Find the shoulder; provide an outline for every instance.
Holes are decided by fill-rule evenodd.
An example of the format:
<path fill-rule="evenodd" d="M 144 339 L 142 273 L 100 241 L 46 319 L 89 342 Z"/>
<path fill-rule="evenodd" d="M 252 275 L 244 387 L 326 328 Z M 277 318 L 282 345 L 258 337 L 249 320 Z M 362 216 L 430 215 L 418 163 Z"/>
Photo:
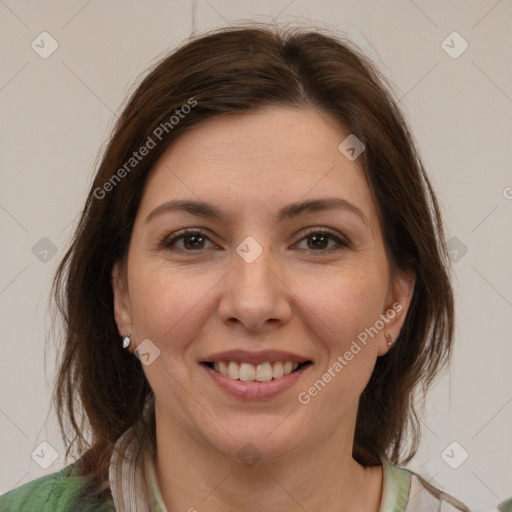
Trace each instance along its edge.
<path fill-rule="evenodd" d="M 470 512 L 469 508 L 455 498 L 431 485 L 424 478 L 408 469 L 394 466 L 384 461 L 383 466 L 384 486 L 380 512 L 400 511 L 401 512 L 422 512 L 429 510 L 440 512 Z"/>
<path fill-rule="evenodd" d="M 452 496 L 434 487 L 419 475 L 413 474 L 411 481 L 411 512 L 423 510 L 428 510 L 427 506 L 437 505 L 439 512 L 470 512 L 469 508 L 461 502 Z"/>
<path fill-rule="evenodd" d="M 498 505 L 498 510 L 501 512 L 512 512 L 512 497 L 504 501 Z"/>
<path fill-rule="evenodd" d="M 59 471 L 39 478 L 29 482 L 5 494 L 0 497 L 0 512 L 68 512 L 78 510 L 85 512 L 89 511 L 108 512 L 115 511 L 112 499 L 104 496 L 105 486 L 100 489 L 94 490 L 88 477 L 77 475 L 75 464 L 71 464 Z"/>

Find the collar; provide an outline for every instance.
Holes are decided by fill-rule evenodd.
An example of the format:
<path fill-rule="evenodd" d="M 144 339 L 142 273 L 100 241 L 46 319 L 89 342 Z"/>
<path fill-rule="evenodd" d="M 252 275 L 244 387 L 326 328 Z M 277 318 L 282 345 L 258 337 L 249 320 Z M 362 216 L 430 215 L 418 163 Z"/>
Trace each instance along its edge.
<path fill-rule="evenodd" d="M 116 512 L 167 512 L 159 487 L 154 464 L 153 452 L 148 436 L 143 436 L 139 438 L 134 434 L 133 429 L 128 429 L 116 442 L 111 458 L 109 470 L 109 479 Z M 383 489 L 379 512 L 405 512 L 410 492 L 412 473 L 405 469 L 394 466 L 383 459 Z"/>
<path fill-rule="evenodd" d="M 379 508 L 379 512 L 401 512 L 405 511 L 409 497 L 412 473 L 405 469 L 394 466 L 385 460 L 382 461 L 383 473 L 383 488 L 381 502 Z"/>

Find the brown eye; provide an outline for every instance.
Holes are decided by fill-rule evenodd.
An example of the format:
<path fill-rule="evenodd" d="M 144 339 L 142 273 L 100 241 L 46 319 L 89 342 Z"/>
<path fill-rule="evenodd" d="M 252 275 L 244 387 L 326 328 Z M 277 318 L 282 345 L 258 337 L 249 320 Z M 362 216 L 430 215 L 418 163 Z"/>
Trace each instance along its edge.
<path fill-rule="evenodd" d="M 309 250 L 315 252 L 327 253 L 339 250 L 343 248 L 349 247 L 349 244 L 338 236 L 329 230 L 314 228 L 309 230 L 299 243 L 306 241 L 307 246 L 304 250 Z"/>
<path fill-rule="evenodd" d="M 195 235 L 191 235 L 183 236 L 182 238 L 184 242 L 184 247 L 187 249 L 200 249 L 204 248 L 205 237 L 201 236 L 202 235 L 197 235 L 193 234 Z"/>
<path fill-rule="evenodd" d="M 202 232 L 196 230 L 182 231 L 174 234 L 163 241 L 162 246 L 163 248 L 173 250 L 180 250 L 190 252 L 204 250 L 206 241 L 209 241 L 208 237 Z M 181 246 L 178 245 L 182 242 Z"/>
<path fill-rule="evenodd" d="M 329 235 L 321 234 L 314 234 L 316 235 L 311 235 L 307 238 L 308 242 L 312 242 L 308 244 L 309 248 L 314 249 L 326 249 L 329 243 L 329 240 L 333 238 Z"/>

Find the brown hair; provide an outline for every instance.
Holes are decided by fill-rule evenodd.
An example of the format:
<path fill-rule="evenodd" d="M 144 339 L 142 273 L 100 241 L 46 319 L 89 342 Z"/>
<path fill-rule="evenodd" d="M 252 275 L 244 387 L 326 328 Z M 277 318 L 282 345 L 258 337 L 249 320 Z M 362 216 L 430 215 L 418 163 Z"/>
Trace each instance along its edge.
<path fill-rule="evenodd" d="M 142 413 L 153 395 L 137 358 L 123 350 L 113 315 L 112 266 L 126 256 L 134 221 L 148 175 L 158 158 L 181 134 L 208 119 L 237 112 L 246 112 L 274 105 L 313 109 L 331 114 L 366 145 L 360 160 L 379 212 L 386 249 L 391 268 L 413 271 L 416 280 L 413 297 L 400 335 L 386 356 L 378 358 L 373 374 L 360 399 L 352 456 L 363 466 L 379 465 L 383 457 L 396 464 L 408 461 L 416 451 L 420 429 L 414 406 L 414 390 L 425 390 L 449 358 L 453 333 L 453 298 L 448 271 L 449 266 L 438 205 L 406 124 L 386 83 L 366 57 L 350 43 L 328 33 L 298 29 L 275 29 L 254 25 L 222 29 L 191 39 L 160 61 L 141 82 L 121 114 L 93 182 L 71 246 L 58 269 L 54 284 L 54 296 L 65 323 L 65 339 L 54 397 L 68 456 L 73 446 L 82 454 L 82 472 L 99 481 L 107 479 L 109 460 L 115 441 L 130 427 L 149 422 Z M 132 161 L 135 152 L 148 143 L 150 136 L 156 144 L 143 159 Z M 170 118 L 186 105 L 194 106 L 176 122 Z M 65 417 L 74 435 L 68 439 Z M 86 439 L 87 430 L 93 437 Z"/>

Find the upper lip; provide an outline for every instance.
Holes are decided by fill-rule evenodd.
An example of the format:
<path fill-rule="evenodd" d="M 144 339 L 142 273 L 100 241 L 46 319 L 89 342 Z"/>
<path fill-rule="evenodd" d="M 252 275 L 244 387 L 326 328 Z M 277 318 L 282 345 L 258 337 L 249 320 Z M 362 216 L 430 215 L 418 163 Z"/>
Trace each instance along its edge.
<path fill-rule="evenodd" d="M 215 353 L 204 358 L 201 362 L 206 362 L 235 361 L 239 363 L 262 364 L 266 362 L 286 362 L 288 361 L 301 363 L 310 361 L 310 359 L 291 352 L 274 350 L 257 351 L 249 351 L 241 349 L 234 349 Z"/>

